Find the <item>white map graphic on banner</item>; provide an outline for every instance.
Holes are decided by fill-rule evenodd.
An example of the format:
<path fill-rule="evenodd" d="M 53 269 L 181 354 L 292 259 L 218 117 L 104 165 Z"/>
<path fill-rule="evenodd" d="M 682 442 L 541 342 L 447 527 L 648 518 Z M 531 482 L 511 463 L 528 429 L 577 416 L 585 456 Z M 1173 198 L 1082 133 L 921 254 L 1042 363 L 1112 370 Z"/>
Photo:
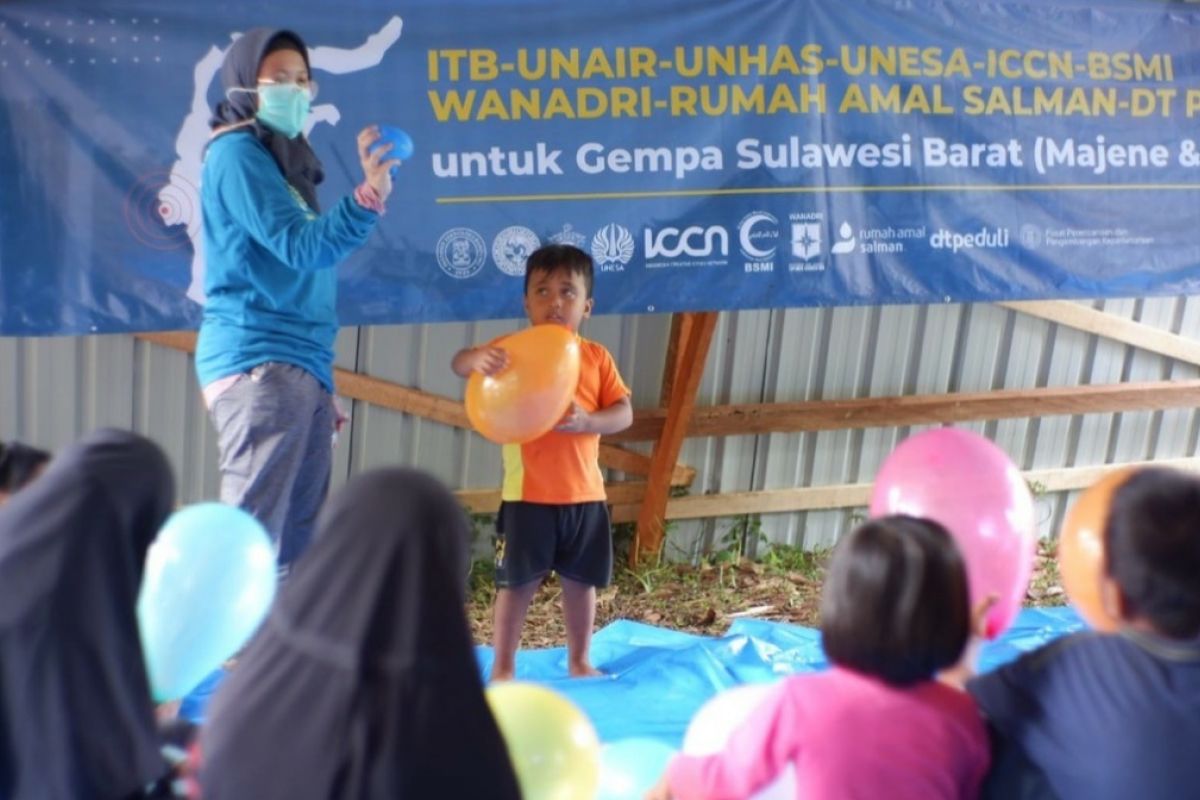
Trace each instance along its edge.
<path fill-rule="evenodd" d="M 204 149 L 209 139 L 211 110 L 208 103 L 209 87 L 218 75 L 227 50 L 213 46 L 196 65 L 193 74 L 193 94 L 190 111 L 184 119 L 175 142 L 177 159 L 171 168 L 169 184 L 159 190 L 158 196 L 163 222 L 168 226 L 185 225 L 193 250 L 188 298 L 203 304 L 204 257 L 201 230 L 199 190 Z M 385 54 L 400 39 L 403 23 L 400 17 L 393 15 L 379 31 L 367 37 L 362 45 L 351 49 L 320 46 L 309 47 L 309 60 L 312 71 L 340 75 L 374 68 L 380 64 Z M 341 115 L 336 105 L 330 103 L 314 104 L 303 133 L 307 137 L 318 123 L 337 124 Z M 242 34 L 233 33 L 230 41 L 235 41 Z"/>

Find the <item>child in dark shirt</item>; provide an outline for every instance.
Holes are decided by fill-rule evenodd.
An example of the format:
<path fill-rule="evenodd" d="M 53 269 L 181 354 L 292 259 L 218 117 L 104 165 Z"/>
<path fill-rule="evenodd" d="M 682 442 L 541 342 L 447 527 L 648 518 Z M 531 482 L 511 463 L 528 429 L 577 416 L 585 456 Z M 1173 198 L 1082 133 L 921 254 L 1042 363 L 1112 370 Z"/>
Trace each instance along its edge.
<path fill-rule="evenodd" d="M 1154 467 L 1135 474 L 1115 492 L 1105 531 L 1105 573 L 1102 591 L 1108 613 L 1122 624 L 1117 634 L 1082 633 L 1062 638 L 997 670 L 972 679 L 967 685 L 986 717 L 997 745 L 997 764 L 1022 763 L 1036 778 L 1000 767 L 991 775 L 985 797 L 1046 797 L 1048 789 L 1062 800 L 1103 800 L 1195 797 L 1200 790 L 1200 657 L 1200 477 Z"/>

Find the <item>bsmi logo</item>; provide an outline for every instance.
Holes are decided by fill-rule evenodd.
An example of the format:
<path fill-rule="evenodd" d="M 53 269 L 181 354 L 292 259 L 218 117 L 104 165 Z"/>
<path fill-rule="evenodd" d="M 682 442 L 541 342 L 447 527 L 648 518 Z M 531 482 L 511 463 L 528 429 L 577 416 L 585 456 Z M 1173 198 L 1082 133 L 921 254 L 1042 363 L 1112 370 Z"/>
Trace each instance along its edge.
<path fill-rule="evenodd" d="M 774 259 L 778 248 L 777 242 L 779 238 L 778 221 L 774 215 L 763 211 L 757 211 L 746 215 L 739 223 L 738 231 L 740 251 L 748 261 L 770 261 Z"/>
<path fill-rule="evenodd" d="M 693 258 L 702 258 L 712 256 L 715 252 L 723 256 L 728 256 L 728 232 L 722 226 L 714 225 L 706 228 L 699 226 L 690 226 L 681 230 L 673 227 L 663 228 L 656 233 L 653 229 L 647 228 L 644 233 L 645 249 L 645 257 L 647 261 L 657 258 L 677 258 L 683 254 Z"/>

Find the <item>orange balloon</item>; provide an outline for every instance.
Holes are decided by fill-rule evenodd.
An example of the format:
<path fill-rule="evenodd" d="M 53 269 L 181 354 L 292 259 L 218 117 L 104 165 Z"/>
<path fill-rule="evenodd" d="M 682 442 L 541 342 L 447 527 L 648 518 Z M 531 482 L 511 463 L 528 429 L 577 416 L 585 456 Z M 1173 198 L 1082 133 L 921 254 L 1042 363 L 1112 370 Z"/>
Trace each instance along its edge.
<path fill-rule="evenodd" d="M 508 365 L 500 372 L 489 377 L 475 372 L 468 379 L 465 398 L 466 412 L 473 427 L 486 438 L 499 444 L 522 443 L 534 440 L 551 430 L 569 409 L 576 391 L 580 369 L 580 354 L 577 336 L 565 327 L 555 324 L 544 324 L 528 328 L 504 339 L 497 344 L 508 353 Z"/>
<path fill-rule="evenodd" d="M 1064 588 L 1072 603 L 1087 622 L 1097 631 L 1111 632 L 1118 628 L 1118 623 L 1104 608 L 1101 589 L 1105 568 L 1104 534 L 1114 492 L 1135 472 L 1136 468 L 1125 468 L 1110 473 L 1083 492 L 1068 511 L 1061 527 L 1058 548 L 1058 561 Z"/>

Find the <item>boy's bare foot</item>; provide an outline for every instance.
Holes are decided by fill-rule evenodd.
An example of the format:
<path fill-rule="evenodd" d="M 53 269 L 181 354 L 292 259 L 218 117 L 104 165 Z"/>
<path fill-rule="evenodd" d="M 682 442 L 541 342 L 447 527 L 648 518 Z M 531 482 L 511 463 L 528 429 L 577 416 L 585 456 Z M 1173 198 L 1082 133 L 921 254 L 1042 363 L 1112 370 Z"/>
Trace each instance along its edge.
<path fill-rule="evenodd" d="M 493 669 L 489 676 L 489 683 L 510 681 L 514 679 L 514 674 L 512 670 L 501 670 Z"/>
<path fill-rule="evenodd" d="M 605 674 L 601 671 L 596 669 L 588 663 L 578 664 L 573 663 L 569 665 L 569 675 L 572 677 L 599 677 Z"/>

